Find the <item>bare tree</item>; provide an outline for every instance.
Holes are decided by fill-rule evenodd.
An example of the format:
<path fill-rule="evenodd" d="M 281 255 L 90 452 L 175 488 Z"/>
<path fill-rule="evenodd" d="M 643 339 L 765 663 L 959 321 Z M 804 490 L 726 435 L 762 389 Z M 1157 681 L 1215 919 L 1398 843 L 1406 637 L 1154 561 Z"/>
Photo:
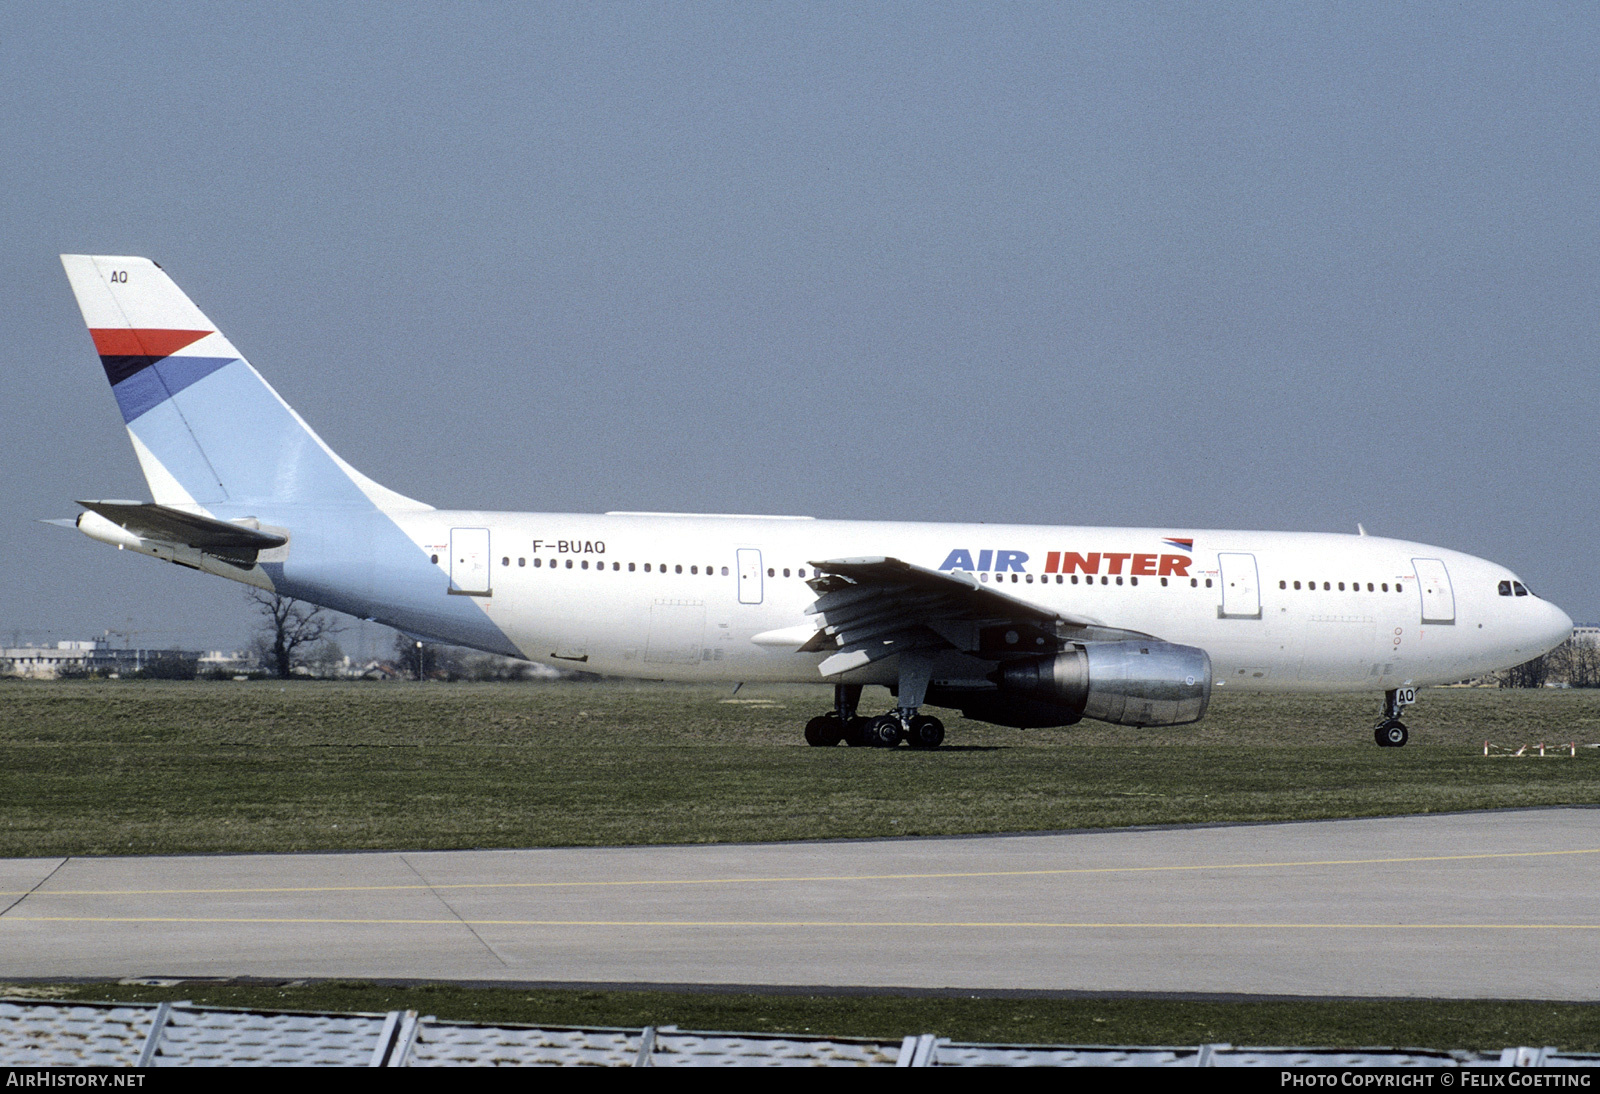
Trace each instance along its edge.
<path fill-rule="evenodd" d="M 1569 639 L 1569 682 L 1572 687 L 1583 688 L 1600 687 L 1600 646 L 1590 639 Z"/>
<path fill-rule="evenodd" d="M 1505 670 L 1501 678 L 1501 687 L 1514 688 L 1542 688 L 1549 676 L 1549 664 L 1545 655 Z"/>
<path fill-rule="evenodd" d="M 279 679 L 289 679 L 297 661 L 296 651 L 315 645 L 341 629 L 332 615 L 322 608 L 262 590 L 253 590 L 248 594 L 264 618 L 262 634 L 257 638 L 257 651 Z"/>
<path fill-rule="evenodd" d="M 1600 648 L 1589 635 L 1575 636 L 1546 656 L 1550 663 L 1552 678 L 1564 680 L 1571 688 L 1591 688 L 1600 686 Z"/>

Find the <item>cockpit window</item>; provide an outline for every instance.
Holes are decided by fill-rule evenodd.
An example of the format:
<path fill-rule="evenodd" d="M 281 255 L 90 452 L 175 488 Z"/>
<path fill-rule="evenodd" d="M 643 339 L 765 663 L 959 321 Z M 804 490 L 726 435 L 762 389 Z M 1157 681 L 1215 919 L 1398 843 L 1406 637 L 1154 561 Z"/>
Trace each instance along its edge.
<path fill-rule="evenodd" d="M 1515 596 L 1525 596 L 1529 595 L 1529 590 L 1519 581 L 1512 581 Z"/>
<path fill-rule="evenodd" d="M 1503 596 L 1511 596 L 1512 592 L 1511 581 L 1503 580 L 1498 583 L 1498 595 Z"/>

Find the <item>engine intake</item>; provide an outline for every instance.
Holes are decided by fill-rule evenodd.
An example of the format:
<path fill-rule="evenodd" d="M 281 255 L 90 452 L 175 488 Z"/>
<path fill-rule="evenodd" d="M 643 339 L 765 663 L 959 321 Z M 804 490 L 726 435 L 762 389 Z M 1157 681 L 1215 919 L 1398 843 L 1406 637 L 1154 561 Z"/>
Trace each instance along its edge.
<path fill-rule="evenodd" d="M 1210 658 L 1203 649 L 1150 640 L 1087 643 L 1056 655 L 1004 663 L 992 677 L 1002 693 L 1062 707 L 1080 716 L 1130 726 L 1179 725 L 1201 720 L 1209 703 L 1212 681 Z"/>

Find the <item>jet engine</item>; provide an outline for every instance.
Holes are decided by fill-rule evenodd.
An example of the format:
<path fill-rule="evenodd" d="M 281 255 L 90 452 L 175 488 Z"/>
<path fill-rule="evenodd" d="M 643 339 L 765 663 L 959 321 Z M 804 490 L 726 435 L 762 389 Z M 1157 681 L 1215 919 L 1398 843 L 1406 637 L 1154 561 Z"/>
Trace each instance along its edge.
<path fill-rule="evenodd" d="M 1213 685 L 1210 658 L 1203 649 L 1152 640 L 1086 643 L 1051 656 L 1004 662 L 990 678 L 998 687 L 993 691 L 953 693 L 929 700 L 961 708 L 968 717 L 1023 728 L 1071 725 L 1085 717 L 1122 725 L 1138 726 L 1190 724 L 1203 718 Z"/>
<path fill-rule="evenodd" d="M 1212 683 L 1210 659 L 1205 650 L 1153 640 L 1086 643 L 1050 657 L 1003 663 L 993 678 L 1003 693 L 1011 692 L 1031 700 L 1054 703 L 1085 717 L 1123 725 L 1143 726 L 1185 724 L 1201 720 L 1208 705 Z"/>

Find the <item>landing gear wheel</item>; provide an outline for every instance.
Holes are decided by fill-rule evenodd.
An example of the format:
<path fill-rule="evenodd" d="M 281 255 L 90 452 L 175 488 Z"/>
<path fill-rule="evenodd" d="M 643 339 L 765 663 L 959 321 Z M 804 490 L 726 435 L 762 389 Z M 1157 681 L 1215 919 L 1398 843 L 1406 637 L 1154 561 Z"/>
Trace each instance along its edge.
<path fill-rule="evenodd" d="M 906 739 L 913 749 L 935 749 L 942 743 L 945 733 L 943 723 L 935 717 L 920 715 L 913 718 L 909 729 L 906 734 Z"/>
<path fill-rule="evenodd" d="M 886 714 L 870 720 L 867 725 L 865 735 L 867 739 L 866 743 L 874 747 L 895 748 L 900 744 L 902 728 L 899 718 L 892 714 Z"/>
<path fill-rule="evenodd" d="M 1403 747 L 1407 742 L 1409 738 L 1407 727 L 1402 723 L 1396 720 L 1383 722 L 1374 731 L 1376 743 L 1381 747 Z"/>
<path fill-rule="evenodd" d="M 806 724 L 804 733 L 807 744 L 816 747 L 832 747 L 838 745 L 844 736 L 836 714 L 830 713 L 813 718 Z"/>
<path fill-rule="evenodd" d="M 843 740 L 849 747 L 864 747 L 872 743 L 868 738 L 868 732 L 869 720 L 863 717 L 858 717 L 851 718 L 843 733 Z"/>

